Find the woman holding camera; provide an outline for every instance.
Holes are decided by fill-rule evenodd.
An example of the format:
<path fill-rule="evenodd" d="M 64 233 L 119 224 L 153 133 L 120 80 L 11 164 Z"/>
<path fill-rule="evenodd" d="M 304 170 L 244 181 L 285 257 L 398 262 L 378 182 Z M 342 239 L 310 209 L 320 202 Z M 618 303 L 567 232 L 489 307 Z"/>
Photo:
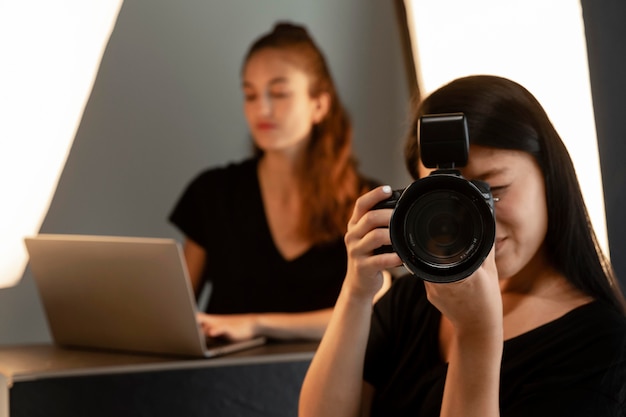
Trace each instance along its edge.
<path fill-rule="evenodd" d="M 206 311 L 197 316 L 206 334 L 240 340 L 256 337 L 321 339 L 346 273 L 346 250 L 342 239 L 356 198 L 376 186 L 359 174 L 351 149 L 351 124 L 339 98 L 323 55 L 304 27 L 280 22 L 273 30 L 254 41 L 245 58 L 241 74 L 245 116 L 254 142 L 255 157 L 242 162 L 203 172 L 191 182 L 169 218 L 186 236 L 184 251 L 194 289 L 197 294 L 205 283 L 211 283 L 211 295 Z"/>
<path fill-rule="evenodd" d="M 300 416 L 483 416 L 621 416 L 626 414 L 626 325 L 625 304 L 607 258 L 601 252 L 590 224 L 572 162 L 565 147 L 540 104 L 525 88 L 509 80 L 492 76 L 474 76 L 457 79 L 428 96 L 417 108 L 414 126 L 422 115 L 462 112 L 468 119 L 470 143 L 468 164 L 459 170 L 466 179 L 487 181 L 491 188 L 495 202 L 496 237 L 494 246 L 480 268 L 467 278 L 453 283 L 430 283 L 413 276 L 399 278 L 373 307 L 372 298 L 381 285 L 381 271 L 400 264 L 397 253 L 373 253 L 377 247 L 391 244 L 388 229 L 392 209 L 370 210 L 376 204 L 390 196 L 390 187 L 379 187 L 358 199 L 345 238 L 348 251 L 348 271 L 330 323 L 309 370 L 301 392 Z M 409 136 L 405 150 L 407 166 L 416 180 L 431 172 L 421 165 L 415 129 Z"/>

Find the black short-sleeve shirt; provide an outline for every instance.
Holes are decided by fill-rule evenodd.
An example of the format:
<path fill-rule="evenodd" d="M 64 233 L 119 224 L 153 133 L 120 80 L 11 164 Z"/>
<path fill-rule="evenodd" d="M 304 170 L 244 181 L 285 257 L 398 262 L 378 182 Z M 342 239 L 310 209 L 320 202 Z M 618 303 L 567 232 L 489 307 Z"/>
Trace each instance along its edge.
<path fill-rule="evenodd" d="M 501 370 L 500 401 L 501 415 L 505 417 L 557 417 L 626 417 L 626 317 L 610 308 L 596 301 L 575 309 L 562 317 L 519 336 L 505 341 Z M 365 363 L 364 378 L 376 388 L 372 416 L 409 416 L 432 417 L 439 416 L 447 368 L 440 355 L 438 334 L 441 315 L 427 300 L 423 281 L 412 276 L 396 279 L 389 292 L 375 305 Z"/>
<path fill-rule="evenodd" d="M 201 279 L 212 283 L 211 297 L 207 307 L 208 313 L 223 314 L 258 312 L 296 312 L 311 311 L 334 306 L 345 275 L 347 259 L 345 246 L 342 237 L 328 244 L 315 246 L 294 260 L 285 260 L 274 244 L 266 218 L 260 191 L 257 173 L 257 159 L 251 159 L 242 162 L 204 171 L 190 183 L 172 212 L 170 219 L 186 236 L 207 250 L 207 263 Z"/>

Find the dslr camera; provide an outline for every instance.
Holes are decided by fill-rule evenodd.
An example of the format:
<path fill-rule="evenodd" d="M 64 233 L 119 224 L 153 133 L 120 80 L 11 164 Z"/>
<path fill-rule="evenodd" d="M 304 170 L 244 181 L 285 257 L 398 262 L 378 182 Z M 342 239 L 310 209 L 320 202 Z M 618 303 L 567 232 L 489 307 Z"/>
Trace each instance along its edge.
<path fill-rule="evenodd" d="M 428 176 L 417 180 L 403 190 L 394 190 L 391 197 L 377 204 L 373 209 L 392 208 L 393 212 L 389 225 L 392 247 L 384 246 L 375 252 L 381 253 L 394 251 L 398 254 L 407 270 L 421 279 L 439 283 L 453 282 L 466 278 L 479 268 L 492 248 L 495 238 L 495 221 L 492 197 L 488 183 L 480 181 L 467 181 L 456 168 L 466 165 L 469 153 L 469 137 L 466 116 L 462 113 L 423 115 L 418 122 L 418 140 L 422 162 L 426 167 L 436 169 Z"/>

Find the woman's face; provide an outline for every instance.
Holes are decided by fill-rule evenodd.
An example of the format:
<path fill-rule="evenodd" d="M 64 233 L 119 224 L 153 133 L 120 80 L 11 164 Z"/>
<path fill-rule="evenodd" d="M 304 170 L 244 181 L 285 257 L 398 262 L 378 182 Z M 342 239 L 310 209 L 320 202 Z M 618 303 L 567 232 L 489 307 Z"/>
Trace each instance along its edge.
<path fill-rule="evenodd" d="M 499 149 L 475 145 L 471 145 L 467 167 L 461 168 L 462 175 L 469 180 L 482 180 L 490 185 L 493 196 L 500 200 L 493 204 L 495 208 L 496 228 L 495 257 L 499 278 L 504 279 L 512 277 L 525 270 L 530 271 L 543 266 L 542 246 L 547 232 L 548 219 L 544 180 L 541 170 L 532 156 L 522 151 Z M 431 172 L 421 165 L 420 177 Z"/>
<path fill-rule="evenodd" d="M 321 100 L 309 96 L 309 77 L 293 63 L 293 53 L 276 49 L 263 49 L 253 54 L 246 63 L 243 74 L 244 112 L 253 138 L 257 146 L 266 152 L 277 151 L 288 151 L 302 147 L 310 135 L 313 124 L 321 121 L 325 113 Z"/>

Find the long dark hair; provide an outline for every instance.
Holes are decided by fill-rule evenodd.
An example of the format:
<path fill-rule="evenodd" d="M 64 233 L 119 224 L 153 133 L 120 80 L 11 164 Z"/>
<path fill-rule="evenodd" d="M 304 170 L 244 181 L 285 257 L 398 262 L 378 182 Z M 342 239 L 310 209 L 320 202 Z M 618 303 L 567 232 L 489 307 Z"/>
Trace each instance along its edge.
<path fill-rule="evenodd" d="M 545 241 L 549 259 L 571 284 L 585 293 L 612 306 L 623 314 L 626 310 L 626 304 L 608 259 L 602 252 L 591 224 L 571 158 L 565 146 L 543 108 L 533 95 L 522 86 L 508 79 L 486 75 L 479 75 L 461 78 L 453 81 L 434 92 L 417 105 L 413 127 L 405 146 L 405 161 L 411 175 L 418 177 L 419 149 L 417 141 L 417 121 L 421 115 L 433 113 L 463 112 L 467 116 L 470 139 L 470 143 L 497 148 L 523 151 L 533 155 L 544 175 L 548 216 L 548 228 Z"/>
<path fill-rule="evenodd" d="M 287 51 L 293 55 L 293 62 L 309 76 L 309 96 L 318 97 L 324 93 L 328 94 L 330 101 L 329 110 L 323 120 L 313 126 L 310 140 L 297 173 L 302 204 L 302 213 L 300 221 L 300 232 L 314 243 L 326 243 L 344 235 L 356 198 L 366 190 L 358 174 L 356 161 L 352 153 L 352 127 L 349 117 L 340 100 L 325 59 L 321 51 L 303 26 L 279 21 L 274 27 L 272 31 L 262 36 L 253 43 L 244 60 L 244 68 L 250 57 L 259 51 L 270 48 Z M 260 157 L 262 150 L 255 146 L 255 154 Z"/>

